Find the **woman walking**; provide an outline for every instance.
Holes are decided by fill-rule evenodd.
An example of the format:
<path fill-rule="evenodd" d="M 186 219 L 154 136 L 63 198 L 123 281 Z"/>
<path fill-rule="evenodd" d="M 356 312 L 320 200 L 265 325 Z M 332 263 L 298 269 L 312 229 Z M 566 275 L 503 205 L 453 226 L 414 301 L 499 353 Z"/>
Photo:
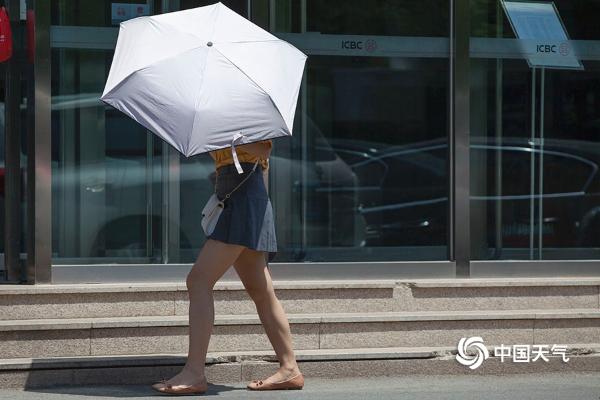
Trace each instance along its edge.
<path fill-rule="evenodd" d="M 213 232 L 208 236 L 186 280 L 189 297 L 189 349 L 186 364 L 180 372 L 170 379 L 156 383 L 151 387 L 163 393 L 204 393 L 208 387 L 205 374 L 205 360 L 214 321 L 213 286 L 232 264 L 250 297 L 254 302 L 261 322 L 278 358 L 280 366 L 276 373 L 262 380 L 254 380 L 246 385 L 249 390 L 302 389 L 304 380 L 295 359 L 288 320 L 282 307 L 275 295 L 268 265 L 277 253 L 277 247 L 272 206 L 266 188 L 266 179 L 272 147 L 272 140 L 236 146 L 237 155 L 244 172 L 239 174 L 235 168 L 231 147 L 209 152 L 215 163 L 217 196 L 221 199 L 234 190 L 227 200 Z"/>

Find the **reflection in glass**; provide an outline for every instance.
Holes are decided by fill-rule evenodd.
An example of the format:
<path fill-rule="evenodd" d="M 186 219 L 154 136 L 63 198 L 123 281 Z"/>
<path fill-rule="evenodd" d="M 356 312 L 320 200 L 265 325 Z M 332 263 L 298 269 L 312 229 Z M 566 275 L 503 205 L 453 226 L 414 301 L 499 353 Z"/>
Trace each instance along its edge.
<path fill-rule="evenodd" d="M 105 262 L 111 259 L 127 262 L 138 261 L 150 262 L 160 255 L 161 237 L 161 207 L 151 208 L 151 204 L 159 204 L 161 183 L 160 156 L 158 141 L 138 124 L 113 108 L 107 106 L 99 100 L 111 60 L 112 51 L 69 49 L 54 49 L 52 53 L 53 70 L 57 72 L 52 75 L 52 157 L 53 255 L 59 264 L 70 258 L 85 258 L 91 261 Z"/>
<path fill-rule="evenodd" d="M 376 52 L 397 49 L 419 48 L 419 40 L 447 36 L 447 3 L 442 1 L 419 2 L 384 1 L 368 7 L 362 2 L 307 1 L 306 20 L 302 20 L 300 2 L 276 1 L 276 15 L 272 16 L 272 30 L 299 46 L 310 46 L 311 35 L 323 34 L 318 53 L 309 55 L 304 84 L 301 91 L 293 138 L 275 140 L 271 176 L 271 195 L 275 209 L 280 250 L 276 261 L 358 261 L 447 260 L 448 200 L 447 142 L 448 122 L 448 68 L 447 49 L 434 56 L 425 56 L 420 51 L 383 57 Z"/>
<path fill-rule="evenodd" d="M 306 1 L 275 0 L 251 2 L 251 15 L 276 34 L 296 34 L 298 48 L 314 34 L 328 35 L 319 54 L 310 53 L 296 114 L 293 138 L 276 138 L 270 163 L 269 190 L 274 208 L 279 249 L 275 262 L 448 260 L 448 74 L 448 1 L 383 1 L 365 8 L 363 2 Z M 152 134 L 117 111 L 98 102 L 110 65 L 113 49 L 99 50 L 100 40 L 94 41 L 94 27 L 114 27 L 110 1 L 92 1 L 83 14 L 72 13 L 64 1 L 54 0 L 52 22 L 63 32 L 81 32 L 86 48 L 54 48 L 52 52 L 52 84 L 53 250 L 56 263 L 81 262 L 194 262 L 204 237 L 199 225 L 200 212 L 212 189 L 214 165 L 208 154 L 187 158 L 172 153 Z M 204 0 L 174 0 L 160 3 L 167 11 L 210 4 Z M 338 52 L 340 43 L 350 41 L 365 51 L 360 54 Z M 248 1 L 226 2 L 241 14 L 246 14 Z M 158 9 L 157 2 L 147 2 L 153 14 Z"/>

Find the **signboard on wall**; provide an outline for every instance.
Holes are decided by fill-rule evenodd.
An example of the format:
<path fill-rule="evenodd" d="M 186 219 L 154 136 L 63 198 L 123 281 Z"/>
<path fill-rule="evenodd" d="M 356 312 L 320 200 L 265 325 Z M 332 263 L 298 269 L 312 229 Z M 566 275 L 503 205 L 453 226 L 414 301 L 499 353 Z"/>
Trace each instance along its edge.
<path fill-rule="evenodd" d="M 520 48 L 530 67 L 541 67 L 557 69 L 576 69 L 583 70 L 583 66 L 577 56 L 558 12 L 553 2 L 501 1 L 512 28 L 519 41 Z"/>

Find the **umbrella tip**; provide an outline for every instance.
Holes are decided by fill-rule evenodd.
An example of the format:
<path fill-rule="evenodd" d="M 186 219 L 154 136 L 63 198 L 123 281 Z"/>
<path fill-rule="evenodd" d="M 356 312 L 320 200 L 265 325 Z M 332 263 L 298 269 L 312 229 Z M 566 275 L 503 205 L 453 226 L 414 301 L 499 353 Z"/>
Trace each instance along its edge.
<path fill-rule="evenodd" d="M 213 44 L 213 43 L 209 41 L 207 44 L 207 46 L 211 47 Z"/>

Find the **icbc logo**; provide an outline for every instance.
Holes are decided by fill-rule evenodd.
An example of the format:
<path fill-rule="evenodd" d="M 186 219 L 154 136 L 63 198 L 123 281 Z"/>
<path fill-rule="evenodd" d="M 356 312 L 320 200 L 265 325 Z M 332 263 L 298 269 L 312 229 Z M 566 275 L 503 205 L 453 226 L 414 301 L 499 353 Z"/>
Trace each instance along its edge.
<path fill-rule="evenodd" d="M 362 50 L 363 48 L 363 42 L 361 41 L 345 40 L 347 41 L 342 41 L 342 48 L 345 49 L 358 49 Z"/>
<path fill-rule="evenodd" d="M 365 50 L 369 52 L 374 52 L 377 48 L 377 44 L 375 40 L 368 39 L 367 41 L 345 40 L 341 42 L 341 49 L 360 50 Z"/>
<path fill-rule="evenodd" d="M 555 45 L 550 45 L 540 44 L 536 46 L 536 51 L 539 53 L 556 53 L 557 51 L 557 46 Z"/>
<path fill-rule="evenodd" d="M 371 53 L 375 51 L 377 48 L 377 42 L 374 40 L 369 39 L 369 40 L 366 41 L 365 46 L 366 50 Z"/>
<path fill-rule="evenodd" d="M 566 43 L 561 43 L 558 47 L 557 45 L 545 44 L 540 44 L 536 45 L 536 52 L 539 53 L 557 53 L 557 52 L 564 56 L 568 55 L 569 53 L 569 45 Z"/>

